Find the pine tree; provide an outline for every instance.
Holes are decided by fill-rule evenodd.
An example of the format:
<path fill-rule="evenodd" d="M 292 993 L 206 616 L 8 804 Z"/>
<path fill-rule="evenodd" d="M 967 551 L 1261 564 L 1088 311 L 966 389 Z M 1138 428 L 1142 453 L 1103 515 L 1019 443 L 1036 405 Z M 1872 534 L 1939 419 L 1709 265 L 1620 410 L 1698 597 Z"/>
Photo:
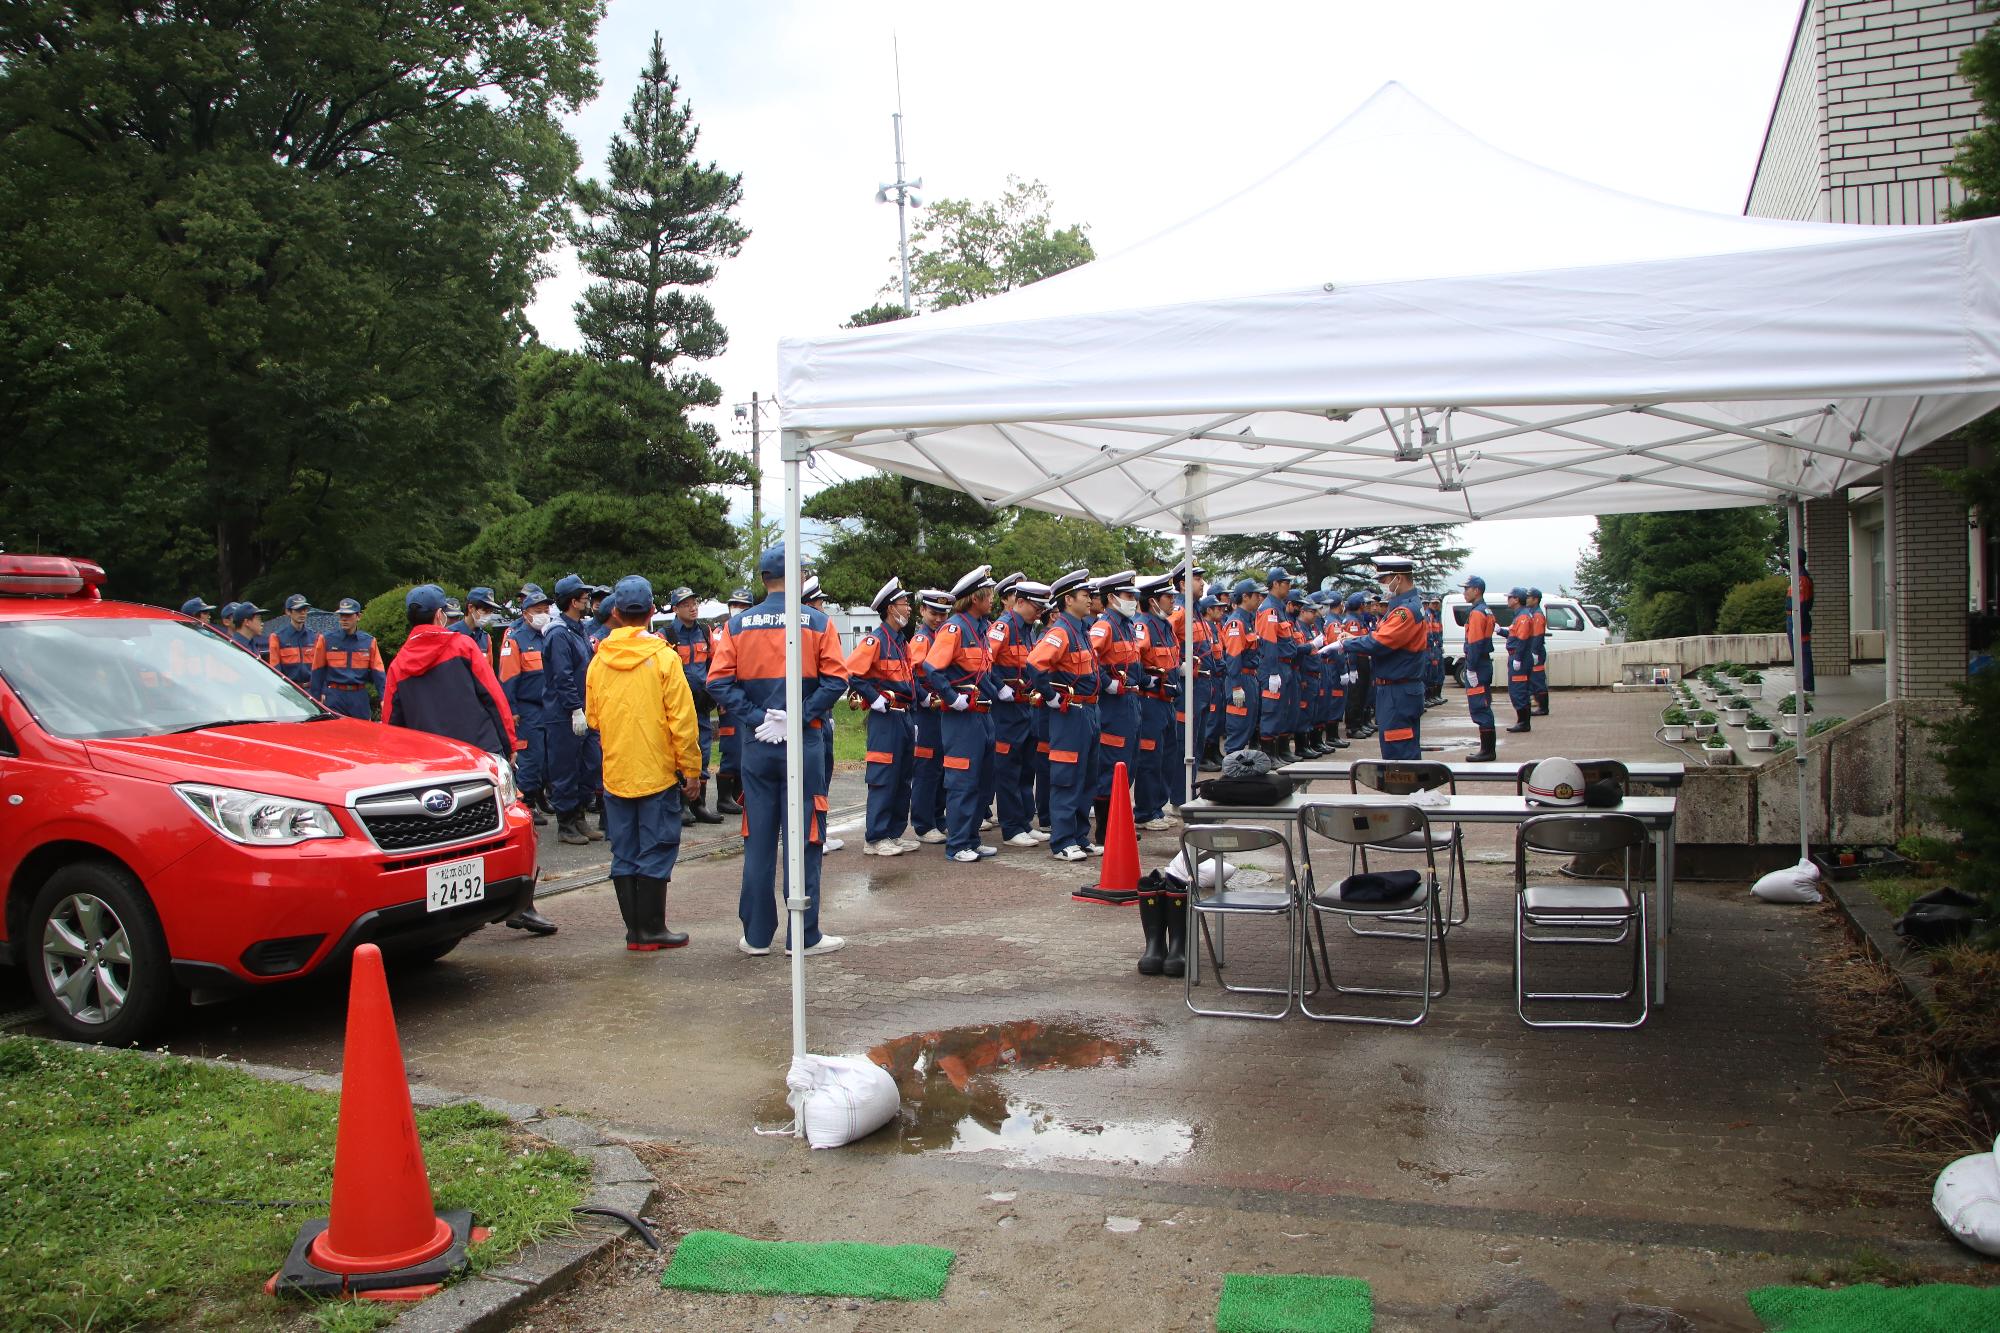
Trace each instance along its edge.
<path fill-rule="evenodd" d="M 576 229 L 581 266 L 596 278 L 577 305 L 578 326 L 590 354 L 603 360 L 625 360 L 666 381 L 689 406 L 712 406 L 720 401 L 720 389 L 706 375 L 675 363 L 712 358 L 725 349 L 727 336 L 710 302 L 696 290 L 715 277 L 715 261 L 736 256 L 749 232 L 730 215 L 741 199 L 741 178 L 695 159 L 698 135 L 691 106 L 679 98 L 679 84 L 669 71 L 657 32 L 620 134 L 611 139 L 605 184 L 594 179 L 578 183 L 574 199 L 587 220 Z"/>

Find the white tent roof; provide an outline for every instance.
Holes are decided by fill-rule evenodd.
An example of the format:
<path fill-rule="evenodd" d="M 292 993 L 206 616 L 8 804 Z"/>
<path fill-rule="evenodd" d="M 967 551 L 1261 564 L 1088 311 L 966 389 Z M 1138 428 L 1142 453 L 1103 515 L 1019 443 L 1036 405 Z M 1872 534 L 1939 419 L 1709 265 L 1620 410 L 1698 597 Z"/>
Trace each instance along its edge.
<path fill-rule="evenodd" d="M 1828 493 L 2000 404 L 2000 220 L 1927 227 L 1874 227 L 1745 219 L 1642 200 L 1530 164 L 1491 147 L 1392 83 L 1304 151 L 1253 185 L 1126 251 L 986 302 L 888 325 L 782 341 L 779 361 L 783 425 L 818 449 L 967 491 L 993 504 L 1022 504 L 1098 521 L 1204 533 L 1714 507 Z"/>

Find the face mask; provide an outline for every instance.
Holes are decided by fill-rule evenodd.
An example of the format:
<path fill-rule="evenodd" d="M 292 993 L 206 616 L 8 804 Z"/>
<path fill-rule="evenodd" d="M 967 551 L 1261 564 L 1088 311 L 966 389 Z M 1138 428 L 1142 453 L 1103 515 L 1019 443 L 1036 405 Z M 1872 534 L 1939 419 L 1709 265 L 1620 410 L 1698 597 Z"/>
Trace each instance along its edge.
<path fill-rule="evenodd" d="M 531 627 L 538 631 L 546 631 L 551 622 L 551 616 L 545 611 L 530 614 L 528 621 Z"/>
<path fill-rule="evenodd" d="M 1129 617 L 1137 613 L 1137 598 L 1127 597 L 1115 598 L 1115 606 L 1123 614 Z"/>

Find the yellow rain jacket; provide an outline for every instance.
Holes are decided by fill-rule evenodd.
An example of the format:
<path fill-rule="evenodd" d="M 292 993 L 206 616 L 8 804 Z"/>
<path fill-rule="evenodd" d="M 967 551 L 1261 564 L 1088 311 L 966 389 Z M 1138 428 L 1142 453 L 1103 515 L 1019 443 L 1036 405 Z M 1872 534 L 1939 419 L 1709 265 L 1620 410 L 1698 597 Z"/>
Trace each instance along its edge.
<path fill-rule="evenodd" d="M 597 647 L 586 677 L 586 720 L 599 734 L 603 750 L 602 778 L 605 791 L 623 798 L 641 798 L 659 793 L 701 773 L 696 711 L 678 654 L 664 641 L 636 627 L 615 628 Z"/>

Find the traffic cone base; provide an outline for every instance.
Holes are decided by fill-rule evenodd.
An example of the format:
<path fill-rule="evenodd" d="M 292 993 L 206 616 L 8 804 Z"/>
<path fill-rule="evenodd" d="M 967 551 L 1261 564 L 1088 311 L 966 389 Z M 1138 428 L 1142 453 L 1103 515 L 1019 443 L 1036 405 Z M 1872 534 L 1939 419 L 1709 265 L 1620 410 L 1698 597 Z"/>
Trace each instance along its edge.
<path fill-rule="evenodd" d="M 1114 768 L 1099 879 L 1095 885 L 1082 887 L 1071 895 L 1074 901 L 1115 906 L 1133 905 L 1137 902 L 1139 878 L 1137 834 L 1133 821 L 1132 804 L 1127 766 L 1121 761 Z"/>
<path fill-rule="evenodd" d="M 302 1229 L 283 1268 L 265 1286 L 274 1295 L 299 1294 L 321 1298 L 352 1296 L 388 1301 L 416 1301 L 435 1293 L 444 1281 L 466 1266 L 468 1245 L 486 1239 L 487 1228 L 472 1226 L 470 1210 L 455 1210 L 438 1215 L 446 1247 L 433 1256 L 402 1267 L 371 1272 L 342 1272 L 319 1266 L 314 1256 L 327 1231 L 327 1221 L 311 1221 Z"/>

